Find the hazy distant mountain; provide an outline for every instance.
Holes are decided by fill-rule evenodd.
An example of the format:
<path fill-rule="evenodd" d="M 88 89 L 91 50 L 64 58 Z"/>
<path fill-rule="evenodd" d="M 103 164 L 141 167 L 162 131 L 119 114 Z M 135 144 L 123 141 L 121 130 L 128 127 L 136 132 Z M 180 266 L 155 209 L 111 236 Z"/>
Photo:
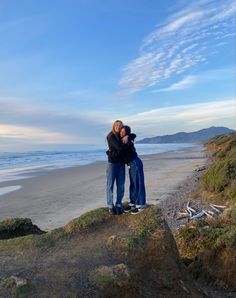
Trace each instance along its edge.
<path fill-rule="evenodd" d="M 146 144 L 177 143 L 197 143 L 205 141 L 210 138 L 218 135 L 233 132 L 234 130 L 224 127 L 213 127 L 215 126 L 208 128 L 199 130 L 199 131 L 188 133 L 184 132 L 180 132 L 172 135 L 166 135 L 153 137 L 149 138 L 145 138 L 141 140 L 136 142 L 137 143 Z"/>

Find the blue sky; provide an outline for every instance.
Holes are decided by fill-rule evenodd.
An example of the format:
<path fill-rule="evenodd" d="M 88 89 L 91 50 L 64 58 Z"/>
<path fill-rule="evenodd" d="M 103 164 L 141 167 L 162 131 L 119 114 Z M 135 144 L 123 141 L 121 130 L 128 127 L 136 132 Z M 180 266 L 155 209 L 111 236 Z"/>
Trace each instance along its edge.
<path fill-rule="evenodd" d="M 211 126 L 225 126 L 236 129 L 235 20 L 236 10 L 234 0 L 165 1 L 157 0 L 128 0 L 124 1 L 112 0 L 40 0 L 0 0 L 0 148 L 6 150 L 17 146 L 49 143 L 53 144 L 102 143 L 114 120 L 121 119 L 137 133 L 139 139 L 143 137 L 175 133 L 179 131 L 193 131 Z"/>

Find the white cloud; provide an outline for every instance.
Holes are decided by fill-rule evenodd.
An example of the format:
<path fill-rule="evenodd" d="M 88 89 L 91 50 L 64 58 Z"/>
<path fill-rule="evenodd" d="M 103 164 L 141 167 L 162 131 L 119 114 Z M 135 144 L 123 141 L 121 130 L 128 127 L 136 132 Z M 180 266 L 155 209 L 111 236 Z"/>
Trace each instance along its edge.
<path fill-rule="evenodd" d="M 62 143 L 66 144 L 73 143 L 105 143 L 106 134 L 110 131 L 112 122 L 116 119 L 121 119 L 125 124 L 130 125 L 137 134 L 139 138 L 153 135 L 157 135 L 182 131 L 192 131 L 214 125 L 224 125 L 232 128 L 236 128 L 236 102 L 232 99 L 228 99 L 211 102 L 177 106 L 165 107 L 154 109 L 131 115 L 120 113 L 111 112 L 107 114 L 96 111 L 92 111 L 84 113 L 80 113 L 76 111 L 68 113 L 63 112 L 57 109 L 52 110 L 43 108 L 39 106 L 34 106 L 24 103 L 17 103 L 17 98 L 9 100 L 0 99 L 0 144 L 9 144 L 26 143 L 30 144 L 49 143 Z"/>
<path fill-rule="evenodd" d="M 175 32 L 185 25 L 187 22 L 187 24 L 195 22 L 199 20 L 204 16 L 204 12 L 203 11 L 191 12 L 185 12 L 185 11 L 181 13 L 185 13 L 187 14 L 182 15 L 161 28 L 156 30 L 152 33 L 145 39 L 144 46 L 146 46 L 151 43 L 153 42 L 160 37 L 161 37 L 166 34 L 169 34 Z"/>
<path fill-rule="evenodd" d="M 225 100 L 194 104 L 164 107 L 140 113 L 124 118 L 124 122 L 131 126 L 133 130 L 142 136 L 149 136 L 173 133 L 180 131 L 192 131 L 210 126 L 227 126 L 236 129 L 236 99 L 227 99 Z"/>
<path fill-rule="evenodd" d="M 197 77 L 192 76 L 188 76 L 186 77 L 180 81 L 176 83 L 175 83 L 170 86 L 169 87 L 151 91 L 151 93 L 162 92 L 171 91 L 182 90 L 190 87 L 195 84 L 196 80 Z"/>
<path fill-rule="evenodd" d="M 25 103 L 18 103 L 17 98 L 11 99 L 0 99 L 0 104 L 1 108 L 0 113 L 0 138 L 14 138 L 43 143 L 56 143 L 60 142 L 73 143 L 100 143 L 104 138 L 104 132 L 106 132 L 110 129 L 111 121 L 110 116 L 100 112 L 93 111 L 84 113 L 80 113 L 79 111 L 67 112 L 56 109 L 51 109 Z"/>
<path fill-rule="evenodd" d="M 178 75 L 185 72 L 196 65 L 206 62 L 209 55 L 214 53 L 210 47 L 212 42 L 217 38 L 217 40 L 225 40 L 226 37 L 233 37 L 235 34 L 234 22 L 235 6 L 233 0 L 221 0 L 216 3 L 209 1 L 201 1 L 198 3 L 191 4 L 186 8 L 174 14 L 168 19 L 166 23 L 161 25 L 145 38 L 138 57 L 132 61 L 122 69 L 122 76 L 119 82 L 119 86 L 122 94 L 130 94 L 151 86 L 156 85 L 174 75 Z M 221 45 L 218 41 L 218 47 Z"/>
<path fill-rule="evenodd" d="M 23 126 L 13 125 L 1 125 L 0 123 L 0 138 L 22 140 L 31 142 L 46 143 L 70 142 L 74 139 L 70 136 L 66 136 L 65 134 L 57 132 L 51 132 L 46 129 L 42 129 L 40 128 Z"/>
<path fill-rule="evenodd" d="M 174 83 L 169 86 L 168 87 L 159 89 L 151 90 L 150 93 L 156 93 L 161 92 L 174 91 L 181 90 L 189 88 L 194 85 L 204 82 L 205 83 L 212 80 L 217 81 L 222 81 L 222 76 L 225 80 L 227 79 L 232 80 L 232 78 L 236 76 L 235 68 L 223 68 L 219 69 L 214 69 L 202 72 L 197 75 L 190 75 L 185 77 L 181 80 L 178 82 Z"/>

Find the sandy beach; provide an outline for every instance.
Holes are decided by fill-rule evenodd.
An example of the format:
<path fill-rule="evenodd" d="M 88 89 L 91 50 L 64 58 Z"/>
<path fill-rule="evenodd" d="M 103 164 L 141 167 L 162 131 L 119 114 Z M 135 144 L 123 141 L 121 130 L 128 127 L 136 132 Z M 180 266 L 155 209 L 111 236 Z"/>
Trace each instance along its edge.
<path fill-rule="evenodd" d="M 49 172 L 41 173 L 36 177 L 0 183 L 0 188 L 11 187 L 14 191 L 0 195 L 0 221 L 10 217 L 27 217 L 32 219 L 33 223 L 37 225 L 44 230 L 48 230 L 62 226 L 74 218 L 79 216 L 85 212 L 98 207 L 102 207 L 106 206 L 106 196 L 105 192 L 106 178 L 106 162 L 97 162 L 89 165 L 57 170 Z M 141 156 L 144 164 L 145 180 L 147 195 L 147 203 L 152 204 L 162 204 L 172 195 L 179 190 L 180 186 L 193 176 L 194 171 L 206 163 L 207 157 L 201 146 L 172 152 Z M 127 167 L 126 176 L 126 188 L 124 201 L 128 201 L 128 191 L 129 181 Z"/>

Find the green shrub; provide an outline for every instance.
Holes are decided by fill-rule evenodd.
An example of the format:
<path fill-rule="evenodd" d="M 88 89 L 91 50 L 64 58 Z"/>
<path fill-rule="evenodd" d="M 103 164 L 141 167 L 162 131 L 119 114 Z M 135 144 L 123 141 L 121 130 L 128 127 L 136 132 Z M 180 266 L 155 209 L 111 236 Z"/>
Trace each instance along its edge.
<path fill-rule="evenodd" d="M 202 183 L 206 190 L 213 192 L 222 192 L 229 182 L 229 179 L 227 178 L 228 166 L 227 162 L 223 161 L 217 161 L 210 166 L 208 170 L 202 177 Z"/>
<path fill-rule="evenodd" d="M 4 231 L 13 231 L 25 225 L 32 225 L 32 223 L 31 219 L 27 218 L 8 218 L 5 220 L 0 222 L 0 233 Z"/>
<path fill-rule="evenodd" d="M 23 236 L 31 234 L 43 234 L 44 232 L 39 229 L 36 225 L 33 225 L 31 219 L 27 218 L 9 218 L 5 220 L 0 222 L 0 239 L 6 239 Z"/>
<path fill-rule="evenodd" d="M 86 213 L 68 223 L 64 228 L 66 232 L 71 233 L 72 233 L 96 224 L 99 224 L 107 220 L 110 216 L 106 208 L 99 208 L 94 210 L 93 210 Z"/>
<path fill-rule="evenodd" d="M 160 224 L 162 223 L 162 220 L 160 211 L 157 206 L 151 206 L 153 207 L 148 207 L 143 211 L 141 212 L 139 216 L 133 217 L 132 218 L 133 224 L 135 228 L 134 233 L 127 238 L 128 245 L 131 249 L 132 248 L 137 245 L 144 244 L 145 240 L 152 232 L 158 228 L 160 228 Z"/>
<path fill-rule="evenodd" d="M 235 133 L 225 136 L 220 136 L 212 140 L 211 143 L 217 145 L 227 142 L 225 145 L 217 149 L 215 154 L 215 158 L 213 162 L 210 166 L 205 174 L 201 177 L 203 187 L 208 191 L 213 192 L 219 193 L 225 191 L 224 195 L 228 198 L 232 199 L 236 197 L 236 189 L 235 185 L 236 175 L 236 134 Z"/>

